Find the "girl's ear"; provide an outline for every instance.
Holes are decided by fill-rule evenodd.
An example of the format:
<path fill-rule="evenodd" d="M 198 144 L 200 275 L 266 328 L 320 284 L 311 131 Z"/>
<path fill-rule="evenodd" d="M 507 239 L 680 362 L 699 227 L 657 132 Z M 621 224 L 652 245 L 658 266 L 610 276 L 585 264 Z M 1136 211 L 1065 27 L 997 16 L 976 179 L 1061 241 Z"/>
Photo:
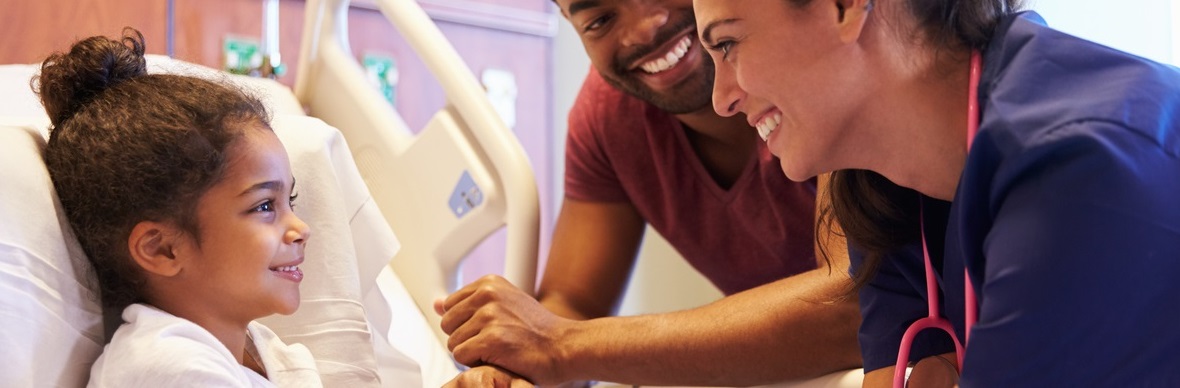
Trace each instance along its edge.
<path fill-rule="evenodd" d="M 854 42 L 859 39 L 862 33 L 869 14 L 873 6 L 872 0 L 834 0 L 834 4 L 837 8 L 837 22 L 841 41 L 848 43 Z"/>
<path fill-rule="evenodd" d="M 141 221 L 133 227 L 128 240 L 128 246 L 131 257 L 139 266 L 149 273 L 159 276 L 169 277 L 177 275 L 183 266 L 183 261 L 177 256 L 177 249 L 185 235 L 172 226 L 167 224 L 153 221 Z"/>

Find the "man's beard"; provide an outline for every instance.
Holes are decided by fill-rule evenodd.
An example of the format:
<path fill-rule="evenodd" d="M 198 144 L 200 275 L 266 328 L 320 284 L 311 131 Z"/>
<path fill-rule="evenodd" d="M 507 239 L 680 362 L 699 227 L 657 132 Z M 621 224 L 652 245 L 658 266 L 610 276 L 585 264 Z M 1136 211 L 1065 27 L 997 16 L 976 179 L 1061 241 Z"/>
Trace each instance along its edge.
<path fill-rule="evenodd" d="M 626 68 L 626 64 L 632 64 L 639 59 L 652 53 L 676 35 L 682 32 L 696 20 L 691 11 L 686 11 L 681 14 L 680 22 L 673 26 L 666 26 L 659 32 L 651 45 L 634 49 L 631 53 L 617 57 L 610 67 L 610 74 L 601 74 L 606 82 L 622 91 L 647 102 L 671 114 L 682 114 L 695 112 L 708 107 L 711 103 L 714 74 L 714 64 L 710 56 L 699 52 L 702 62 L 702 69 L 698 69 L 702 74 L 688 78 L 663 93 L 652 90 L 640 80 L 636 73 Z"/>

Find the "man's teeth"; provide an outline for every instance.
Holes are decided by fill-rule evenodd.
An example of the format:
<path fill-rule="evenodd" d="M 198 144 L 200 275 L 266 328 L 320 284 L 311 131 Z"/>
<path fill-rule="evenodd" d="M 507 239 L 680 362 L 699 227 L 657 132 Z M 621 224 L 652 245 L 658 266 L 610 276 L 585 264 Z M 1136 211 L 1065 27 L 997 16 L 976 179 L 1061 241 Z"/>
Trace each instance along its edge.
<path fill-rule="evenodd" d="M 664 57 L 647 62 L 640 65 L 641 69 L 650 74 L 659 73 L 675 66 L 685 55 L 692 43 L 690 37 L 686 36 L 670 51 L 666 53 Z"/>
<path fill-rule="evenodd" d="M 757 123 L 756 128 L 760 137 L 765 141 L 767 140 L 769 136 L 777 127 L 781 123 L 782 115 L 781 113 L 775 113 L 775 114 L 767 116 Z"/>
<path fill-rule="evenodd" d="M 272 268 L 273 271 L 286 272 L 290 271 L 294 271 L 299 268 L 297 267 L 299 266 L 280 266 L 282 267 L 278 267 Z"/>

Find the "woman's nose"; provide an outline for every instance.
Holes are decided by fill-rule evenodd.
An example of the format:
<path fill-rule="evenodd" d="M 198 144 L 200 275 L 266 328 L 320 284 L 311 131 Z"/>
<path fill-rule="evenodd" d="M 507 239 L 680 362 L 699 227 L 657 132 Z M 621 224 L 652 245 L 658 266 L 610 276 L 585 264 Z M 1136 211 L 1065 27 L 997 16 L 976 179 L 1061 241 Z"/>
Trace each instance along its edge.
<path fill-rule="evenodd" d="M 738 85 L 732 71 L 724 62 L 718 61 L 715 65 L 715 73 L 713 93 L 713 102 L 714 110 L 720 115 L 724 117 L 729 117 L 739 112 L 744 93 Z"/>

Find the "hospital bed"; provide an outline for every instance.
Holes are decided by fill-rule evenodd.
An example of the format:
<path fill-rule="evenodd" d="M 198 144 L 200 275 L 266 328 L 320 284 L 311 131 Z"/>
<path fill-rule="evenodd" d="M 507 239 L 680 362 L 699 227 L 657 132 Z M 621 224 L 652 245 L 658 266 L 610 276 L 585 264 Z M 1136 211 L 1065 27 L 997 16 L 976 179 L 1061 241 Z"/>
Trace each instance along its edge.
<path fill-rule="evenodd" d="M 289 342 L 303 343 L 313 351 L 326 384 L 333 386 L 377 386 L 379 376 L 384 386 L 439 386 L 458 372 L 446 351 L 431 303 L 456 287 L 459 262 L 467 252 L 497 228 L 507 226 L 506 278 L 530 293 L 534 285 L 539 213 L 537 190 L 523 149 L 498 117 L 469 70 L 415 2 L 403 0 L 379 1 L 380 7 L 402 31 L 440 81 L 450 103 L 414 136 L 393 109 L 367 82 L 347 46 L 347 0 L 306 1 L 306 20 L 295 91 L 269 80 L 228 75 L 164 57 L 149 57 L 149 71 L 183 73 L 235 83 L 260 94 L 274 114 L 272 125 L 288 150 L 295 175 L 299 177 L 302 204 L 296 211 L 316 232 L 307 249 L 301 308 L 292 316 L 274 316 L 261 320 Z M 37 70 L 36 65 L 0 65 L 0 223 L 0 353 L 5 355 L 0 371 L 6 386 L 81 386 L 104 341 L 103 314 L 98 304 L 95 281 L 66 223 L 41 159 L 49 122 L 28 82 Z"/>

